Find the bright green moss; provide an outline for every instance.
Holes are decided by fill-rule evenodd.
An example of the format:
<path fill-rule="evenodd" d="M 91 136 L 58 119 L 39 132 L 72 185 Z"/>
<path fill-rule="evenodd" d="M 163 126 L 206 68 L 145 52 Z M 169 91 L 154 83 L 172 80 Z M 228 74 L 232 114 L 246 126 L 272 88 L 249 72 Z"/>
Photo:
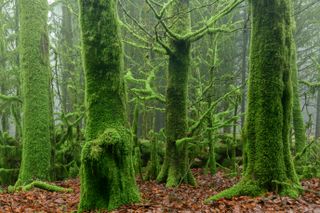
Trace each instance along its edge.
<path fill-rule="evenodd" d="M 266 191 L 275 191 L 281 194 L 296 196 L 299 192 L 294 186 L 299 184 L 293 164 L 289 147 L 289 131 L 291 122 L 292 110 L 291 55 L 291 46 L 292 40 L 290 0 L 251 0 L 252 19 L 252 33 L 250 59 L 250 69 L 248 99 L 248 104 L 244 137 L 245 141 L 245 171 L 241 182 L 232 188 L 222 192 L 209 199 L 217 199 L 223 197 L 230 197 L 240 195 L 251 195 L 255 196 Z M 279 184 L 279 183 L 292 182 L 291 186 Z"/>
<path fill-rule="evenodd" d="M 191 42 L 184 40 L 177 40 L 173 38 L 170 41 L 170 45 L 173 52 L 169 54 L 168 77 L 166 101 L 166 134 L 167 138 L 166 153 L 163 165 L 162 166 L 161 171 L 157 179 L 160 182 L 165 182 L 168 187 L 176 186 L 182 182 L 195 185 L 195 180 L 190 169 L 187 148 L 187 144 L 185 144 L 179 150 L 176 141 L 186 137 L 188 127 L 187 124 L 187 108 L 188 80 L 190 68 L 190 58 L 191 60 L 190 50 Z M 177 0 L 172 3 L 170 7 L 169 13 L 172 14 L 180 13 L 179 17 L 173 24 L 171 30 L 178 34 L 185 34 L 191 31 L 191 22 L 190 13 L 180 12 L 183 11 L 187 11 L 189 7 L 189 0 Z"/>
<path fill-rule="evenodd" d="M 86 79 L 86 106 L 88 110 L 86 130 L 86 142 L 82 150 L 80 174 L 81 180 L 81 194 L 79 208 L 79 212 L 90 210 L 115 209 L 122 205 L 132 203 L 139 201 L 139 193 L 135 182 L 132 158 L 132 140 L 131 133 L 128 127 L 126 111 L 126 97 L 123 76 L 123 65 L 122 46 L 120 40 L 117 18 L 116 0 L 103 1 L 91 0 L 79 0 L 80 8 L 80 17 L 82 32 L 83 53 Z"/>
<path fill-rule="evenodd" d="M 49 64 L 48 37 L 47 25 L 48 5 L 46 0 L 23 0 L 19 2 L 20 10 L 19 18 L 20 24 L 19 35 L 20 41 L 19 45 L 22 82 L 23 106 L 23 127 L 22 131 L 23 139 L 22 161 L 18 180 L 15 186 L 25 185 L 36 179 L 44 180 L 49 179 L 50 161 L 51 154 L 49 128 L 50 118 L 49 83 L 50 79 Z"/>

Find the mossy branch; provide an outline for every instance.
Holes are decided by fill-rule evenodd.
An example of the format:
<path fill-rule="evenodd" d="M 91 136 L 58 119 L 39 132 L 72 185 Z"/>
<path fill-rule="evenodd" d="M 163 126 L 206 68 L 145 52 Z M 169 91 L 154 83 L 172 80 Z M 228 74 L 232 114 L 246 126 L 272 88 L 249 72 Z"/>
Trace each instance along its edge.
<path fill-rule="evenodd" d="M 220 27 L 211 27 L 199 34 L 193 36 L 189 38 L 190 42 L 194 42 L 199 40 L 205 36 L 206 34 L 211 33 L 211 34 L 218 33 L 231 33 L 236 31 L 240 29 L 236 28 L 232 28 L 230 25 L 229 27 L 225 25 L 224 25 Z M 234 24 L 232 25 L 234 25 L 238 23 L 238 22 Z"/>
<path fill-rule="evenodd" d="M 312 88 L 319 88 L 320 86 L 320 82 L 313 83 L 308 81 L 302 80 L 301 80 L 298 82 Z"/>
<path fill-rule="evenodd" d="M 162 54 L 166 54 L 168 52 L 165 50 L 160 48 L 154 47 L 144 46 L 146 45 L 138 44 L 138 43 L 126 40 L 122 40 L 123 43 L 124 41 L 124 43 L 132 46 L 138 48 L 146 50 L 153 50 L 158 53 Z"/>
<path fill-rule="evenodd" d="M 299 160 L 306 152 L 316 140 L 313 140 L 313 141 L 305 146 L 302 151 L 296 154 L 293 158 L 294 161 Z"/>
<path fill-rule="evenodd" d="M 212 25 L 218 21 L 221 18 L 229 13 L 237 6 L 244 1 L 242 0 L 233 0 L 230 4 L 220 11 L 217 15 L 213 16 L 206 22 L 205 26 L 194 32 L 187 34 L 183 37 L 184 40 L 195 41 L 200 39 L 209 32 L 214 30 L 214 28 L 212 28 Z"/>
<path fill-rule="evenodd" d="M 236 89 L 232 90 L 224 95 L 211 104 L 211 106 L 202 114 L 197 122 L 190 127 L 189 131 L 189 135 L 191 135 L 192 136 L 200 126 L 202 123 L 207 117 L 210 112 L 222 101 L 227 98 L 231 95 L 239 90 L 239 88 L 234 88 Z"/>
<path fill-rule="evenodd" d="M 176 144 L 179 148 L 182 144 L 187 143 L 194 141 L 195 138 L 193 137 L 185 137 L 180 139 L 179 138 L 176 142 Z"/>
<path fill-rule="evenodd" d="M 140 83 L 144 84 L 144 88 L 142 89 L 140 89 L 134 88 L 129 91 L 133 92 L 140 100 L 157 100 L 163 103 L 167 102 L 166 101 L 164 96 L 156 91 L 152 86 L 152 82 L 154 81 L 155 77 L 155 72 L 161 65 L 160 63 L 160 65 L 153 68 L 149 74 L 146 80 L 144 79 L 138 79 L 134 78 L 131 72 L 132 71 L 128 71 L 125 77 L 126 81 L 132 82 L 135 83 Z"/>
<path fill-rule="evenodd" d="M 25 191 L 29 191 L 34 188 L 37 188 L 53 192 L 71 192 L 74 190 L 70 188 L 59 187 L 61 186 L 54 185 L 41 181 L 33 181 L 33 182 L 24 186 L 18 187 L 9 187 L 8 190 L 10 192 L 18 191 L 20 190 Z"/>
<path fill-rule="evenodd" d="M 149 0 L 145 0 L 147 4 L 150 8 L 161 25 L 171 38 L 175 40 L 182 40 L 183 38 L 184 37 L 180 35 L 175 33 L 169 29 L 169 28 L 163 20 L 162 18 L 167 7 L 171 4 L 172 0 L 167 3 L 169 4 L 165 4 L 162 9 L 160 13 L 160 15 L 152 5 Z"/>
<path fill-rule="evenodd" d="M 1 94 L 0 95 L 0 100 L 9 101 L 9 102 L 16 101 L 22 103 L 22 99 L 21 101 L 20 97 L 16 96 L 9 96 Z"/>
<path fill-rule="evenodd" d="M 173 55 L 174 53 L 174 52 L 167 44 L 162 41 L 161 40 L 158 33 L 157 29 L 159 24 L 155 25 L 154 29 L 157 43 L 163 48 L 165 49 L 167 55 Z"/>

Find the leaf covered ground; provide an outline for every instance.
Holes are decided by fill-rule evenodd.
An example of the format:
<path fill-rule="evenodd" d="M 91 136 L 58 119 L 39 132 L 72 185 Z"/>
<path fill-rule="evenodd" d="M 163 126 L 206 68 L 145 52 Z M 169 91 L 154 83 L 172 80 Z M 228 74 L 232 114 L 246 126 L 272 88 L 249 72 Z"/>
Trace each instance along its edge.
<path fill-rule="evenodd" d="M 144 182 L 138 181 L 142 196 L 142 202 L 138 204 L 123 207 L 113 212 L 196 212 L 269 212 L 310 212 L 320 213 L 320 179 L 311 179 L 302 181 L 302 185 L 307 191 L 296 200 L 286 197 L 280 197 L 273 193 L 269 193 L 262 197 L 252 198 L 244 196 L 234 198 L 230 200 L 224 199 L 205 205 L 204 200 L 222 190 L 231 186 L 237 182 L 239 178 L 228 178 L 222 172 L 218 172 L 215 176 L 205 175 L 199 170 L 193 170 L 198 182 L 198 187 L 182 185 L 177 188 L 173 188 L 169 189 L 164 186 L 153 181 Z M 0 194 L 0 212 L 75 212 L 79 201 L 80 185 L 78 178 L 61 182 L 55 182 L 55 184 L 65 187 L 69 187 L 73 189 L 73 193 L 64 193 L 50 192 L 39 189 L 34 189 L 28 192 L 19 192 L 12 194 L 4 193 Z"/>

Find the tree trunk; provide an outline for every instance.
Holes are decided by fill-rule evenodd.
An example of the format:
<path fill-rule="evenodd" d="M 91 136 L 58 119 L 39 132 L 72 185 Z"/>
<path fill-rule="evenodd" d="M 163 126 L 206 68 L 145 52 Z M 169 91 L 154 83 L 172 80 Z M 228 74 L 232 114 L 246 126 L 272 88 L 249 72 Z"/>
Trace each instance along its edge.
<path fill-rule="evenodd" d="M 320 136 L 320 89 L 317 89 L 317 97 L 316 112 L 316 118 L 315 133 L 315 139 L 318 139 Z"/>
<path fill-rule="evenodd" d="M 252 31 L 250 61 L 250 70 L 248 100 L 248 110 L 245 127 L 245 148 L 247 163 L 244 174 L 241 181 L 237 185 L 210 198 L 214 200 L 224 197 L 230 197 L 240 195 L 245 195 L 256 196 L 268 191 L 275 191 L 281 194 L 296 197 L 298 196 L 298 191 L 295 185 L 299 185 L 298 179 L 293 164 L 289 147 L 289 134 L 292 112 L 291 60 L 292 40 L 291 0 L 251 0 L 252 19 Z"/>
<path fill-rule="evenodd" d="M 50 161 L 51 152 L 49 126 L 50 126 L 50 112 L 49 89 L 49 82 L 50 78 L 49 65 L 48 36 L 47 24 L 48 4 L 46 0 L 23 0 L 19 1 L 20 11 L 20 49 L 20 61 L 22 76 L 23 113 L 23 142 L 22 159 L 19 176 L 16 186 L 20 186 L 30 183 L 33 179 L 44 180 L 49 179 Z"/>
<path fill-rule="evenodd" d="M 165 158 L 159 175 L 157 179 L 160 182 L 166 182 L 167 187 L 173 187 L 178 185 L 181 183 L 187 183 L 195 186 L 195 180 L 190 170 L 187 146 L 185 143 L 179 147 L 176 143 L 177 140 L 186 137 L 187 133 L 187 111 L 188 79 L 190 68 L 190 42 L 182 40 L 170 39 L 171 48 L 173 49 L 173 53 L 169 55 L 168 77 L 166 103 L 166 136 L 167 138 Z M 189 0 L 177 0 L 172 3 L 169 13 L 174 15 L 179 13 L 179 17 L 173 25 L 172 30 L 176 33 L 181 34 L 188 33 L 191 29 L 191 22 L 190 13 L 186 13 L 189 7 Z"/>
<path fill-rule="evenodd" d="M 248 26 L 249 22 L 248 12 L 246 8 L 244 11 L 244 20 L 243 39 L 243 45 L 242 49 L 243 49 L 242 57 L 241 79 L 241 83 L 243 87 L 246 83 L 247 75 L 247 63 L 248 47 L 249 39 L 250 39 Z M 244 123 L 244 117 L 246 101 L 246 87 L 244 87 L 242 91 L 241 106 L 241 126 L 243 129 Z"/>
<path fill-rule="evenodd" d="M 63 67 L 62 71 L 61 88 L 62 103 L 61 104 L 62 108 L 62 112 L 65 113 L 72 112 L 73 108 L 72 103 L 68 89 L 68 82 L 70 78 L 70 73 L 75 72 L 75 71 L 72 59 L 73 47 L 73 36 L 72 17 L 71 13 L 66 5 L 62 5 L 62 24 L 61 33 L 62 39 L 61 37 L 62 43 L 62 52 L 61 59 Z"/>
<path fill-rule="evenodd" d="M 95 0 L 80 0 L 80 12 L 82 33 L 83 53 L 86 78 L 86 104 L 88 112 L 86 130 L 86 141 L 82 151 L 81 162 L 81 194 L 80 199 L 79 212 L 91 210 L 105 209 L 109 210 L 117 208 L 122 205 L 132 203 L 139 201 L 139 193 L 135 182 L 132 158 L 132 140 L 127 119 L 125 86 L 123 76 L 123 62 L 122 47 L 117 17 L 116 0 L 101 1 Z"/>
<path fill-rule="evenodd" d="M 296 47 L 293 41 L 292 50 L 291 63 L 292 69 L 292 75 L 293 95 L 293 127 L 295 139 L 295 148 L 296 154 L 301 153 L 306 145 L 306 136 L 304 122 L 303 115 L 301 109 L 300 99 L 298 89 L 298 73 L 296 53 Z M 299 159 L 303 160 L 305 158 L 303 157 Z"/>

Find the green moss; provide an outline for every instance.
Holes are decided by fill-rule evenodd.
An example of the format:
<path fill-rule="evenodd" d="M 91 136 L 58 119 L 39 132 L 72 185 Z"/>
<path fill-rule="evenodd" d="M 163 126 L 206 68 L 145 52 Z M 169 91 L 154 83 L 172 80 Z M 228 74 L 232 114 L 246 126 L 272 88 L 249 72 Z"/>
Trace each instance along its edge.
<path fill-rule="evenodd" d="M 127 122 L 126 97 L 123 74 L 123 65 L 122 46 L 120 39 L 115 0 L 105 1 L 86 1 L 80 0 L 80 19 L 82 31 L 82 39 L 84 63 L 86 78 L 86 106 L 88 110 L 86 128 L 86 141 L 82 149 L 80 174 L 81 180 L 81 192 L 79 208 L 79 212 L 91 210 L 115 209 L 122 205 L 133 203 L 139 201 L 139 193 L 135 181 L 132 158 L 132 137 Z"/>
<path fill-rule="evenodd" d="M 44 180 L 49 179 L 50 161 L 51 152 L 50 143 L 50 136 L 49 132 L 50 118 L 49 83 L 50 79 L 49 64 L 48 37 L 47 23 L 48 9 L 48 2 L 45 0 L 32 0 L 30 1 L 23 1 L 19 2 L 19 19 L 20 23 L 19 34 L 20 41 L 19 45 L 22 80 L 23 110 L 23 130 L 22 128 L 23 142 L 22 161 L 18 180 L 16 185 L 22 185 L 30 183 L 34 179 Z"/>
<path fill-rule="evenodd" d="M 290 0 L 263 0 L 257 1 L 251 0 L 252 19 L 252 33 L 250 59 L 250 69 L 248 99 L 248 106 L 247 111 L 244 137 L 245 141 L 245 171 L 241 182 L 237 185 L 215 196 L 215 199 L 226 196 L 234 196 L 247 194 L 255 196 L 261 192 L 270 191 L 275 191 L 279 193 L 294 196 L 299 192 L 293 185 L 299 185 L 298 179 L 293 164 L 289 147 L 289 133 L 291 121 L 292 111 L 291 52 L 292 48 L 291 9 Z M 291 182 L 292 186 L 277 184 L 280 182 Z"/>

